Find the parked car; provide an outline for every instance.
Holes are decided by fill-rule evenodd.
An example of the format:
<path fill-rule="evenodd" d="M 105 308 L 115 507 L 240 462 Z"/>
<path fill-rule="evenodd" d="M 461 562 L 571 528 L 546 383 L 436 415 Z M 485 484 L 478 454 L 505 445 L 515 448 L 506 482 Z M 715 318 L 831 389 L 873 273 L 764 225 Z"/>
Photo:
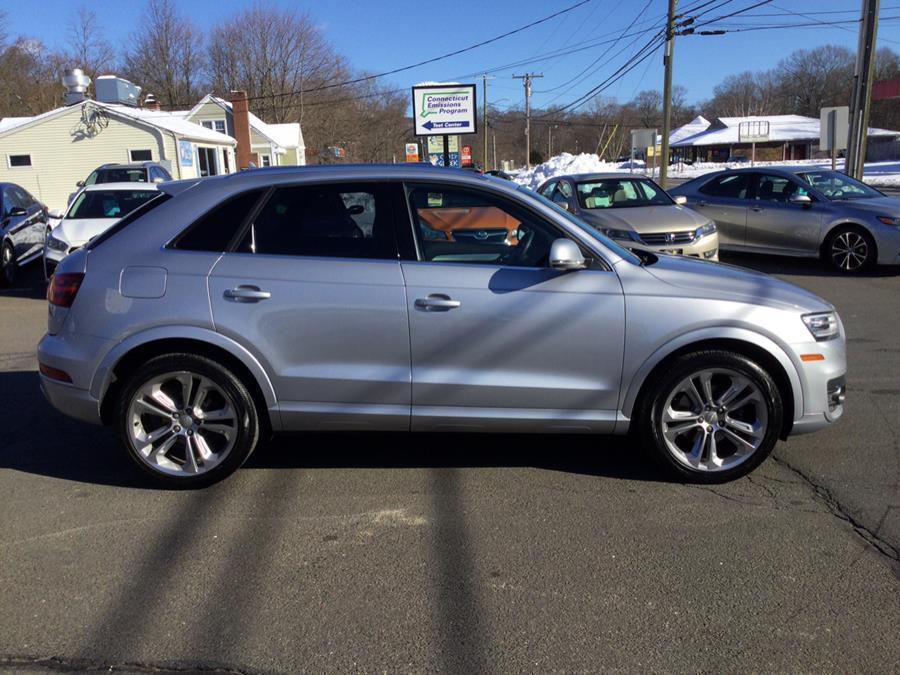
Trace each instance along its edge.
<path fill-rule="evenodd" d="M 717 223 L 721 249 L 802 257 L 819 257 L 842 273 L 859 273 L 877 264 L 900 264 L 900 199 L 889 197 L 875 189 L 840 172 L 806 166 L 793 166 L 784 168 L 769 167 L 728 170 L 708 174 L 674 188 L 671 194 L 685 197 L 690 207 Z"/>
<path fill-rule="evenodd" d="M 13 183 L 0 183 L 0 284 L 7 286 L 13 285 L 18 269 L 23 265 L 40 258 L 48 219 L 48 210 L 25 189 Z"/>
<path fill-rule="evenodd" d="M 487 175 L 492 176 L 506 180 L 512 180 L 511 174 L 501 170 L 491 170 L 484 172 Z"/>
<path fill-rule="evenodd" d="M 142 183 L 160 183 L 173 180 L 171 174 L 163 165 L 157 162 L 143 162 L 127 164 L 104 164 L 96 169 L 84 180 L 77 181 L 76 186 L 80 188 L 96 184 L 137 182 Z M 72 201 L 78 193 L 77 191 L 69 195 L 68 204 Z"/>
<path fill-rule="evenodd" d="M 650 178 L 619 173 L 559 175 L 538 187 L 538 192 L 626 247 L 640 247 L 657 252 L 681 254 L 709 260 L 718 260 L 718 238 L 715 225 L 709 218 L 703 217 L 674 200 Z"/>
<path fill-rule="evenodd" d="M 57 226 L 48 231 L 43 249 L 45 274 L 49 278 L 53 273 L 57 264 L 68 254 L 80 248 L 92 238 L 100 234 L 128 214 L 159 194 L 156 184 L 137 185 L 133 183 L 99 183 L 83 188 L 69 207 Z"/>
<path fill-rule="evenodd" d="M 56 408 L 78 419 L 115 426 L 126 453 L 161 485 L 204 486 L 235 471 L 269 432 L 309 430 L 500 431 L 563 433 L 634 433 L 676 477 L 713 483 L 744 475 L 764 460 L 780 437 L 827 427 L 841 417 L 846 364 L 844 329 L 833 307 L 813 294 L 769 276 L 683 257 L 630 252 L 531 190 L 465 171 L 402 164 L 265 169 L 220 177 L 163 184 L 159 195 L 61 262 L 48 290 L 48 330 L 37 349 L 42 390 Z M 424 225 L 428 212 L 451 202 L 459 208 L 497 208 L 519 222 L 517 241 L 450 240 Z"/>

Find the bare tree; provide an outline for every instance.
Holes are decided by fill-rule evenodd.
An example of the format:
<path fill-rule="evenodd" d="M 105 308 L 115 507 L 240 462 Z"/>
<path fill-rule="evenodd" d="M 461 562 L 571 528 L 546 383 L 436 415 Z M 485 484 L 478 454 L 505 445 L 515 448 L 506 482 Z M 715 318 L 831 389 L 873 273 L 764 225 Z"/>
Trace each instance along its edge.
<path fill-rule="evenodd" d="M 201 95 L 205 66 L 204 35 L 189 19 L 178 13 L 171 0 L 150 0 L 140 23 L 140 27 L 131 37 L 131 48 L 126 52 L 124 66 L 126 76 L 144 89 L 145 93 L 154 93 L 163 106 L 172 107 L 188 106 Z"/>
<path fill-rule="evenodd" d="M 65 57 L 48 50 L 41 41 L 21 37 L 4 49 L 0 49 L 0 117 L 9 116 L 33 116 L 47 111 L 61 104 L 63 90 L 59 77 Z"/>
<path fill-rule="evenodd" d="M 82 68 L 93 80 L 98 75 L 106 73 L 114 67 L 115 53 L 111 45 L 104 37 L 102 27 L 96 13 L 82 4 L 71 16 L 68 25 L 69 50 L 66 55 L 71 61 L 73 66 Z"/>

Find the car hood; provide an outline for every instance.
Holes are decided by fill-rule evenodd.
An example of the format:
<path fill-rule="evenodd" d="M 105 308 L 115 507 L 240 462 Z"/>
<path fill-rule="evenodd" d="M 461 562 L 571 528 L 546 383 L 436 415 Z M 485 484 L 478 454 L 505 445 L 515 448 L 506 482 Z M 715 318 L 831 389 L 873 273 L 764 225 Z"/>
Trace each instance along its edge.
<path fill-rule="evenodd" d="M 876 213 L 880 215 L 892 216 L 896 217 L 900 216 L 900 199 L 886 196 L 882 197 L 859 199 L 837 200 L 829 202 L 843 209 L 854 210 Z"/>
<path fill-rule="evenodd" d="M 79 246 L 108 229 L 119 219 L 116 218 L 104 218 L 100 219 L 66 219 L 62 220 L 59 226 L 53 230 L 54 236 L 67 242 L 72 246 Z"/>
<path fill-rule="evenodd" d="M 634 207 L 615 209 L 580 210 L 578 215 L 586 222 L 596 227 L 603 227 L 624 230 L 632 230 L 642 234 L 650 234 L 694 230 L 710 221 L 707 217 L 686 207 L 677 205 Z"/>
<path fill-rule="evenodd" d="M 710 298 L 731 300 L 760 305 L 766 305 L 784 309 L 794 309 L 806 312 L 826 311 L 833 310 L 833 306 L 818 296 L 802 288 L 765 274 L 730 265 L 699 260 L 687 257 L 662 254 L 658 256 L 658 261 L 645 267 L 648 272 L 664 283 L 690 291 L 698 298 Z"/>

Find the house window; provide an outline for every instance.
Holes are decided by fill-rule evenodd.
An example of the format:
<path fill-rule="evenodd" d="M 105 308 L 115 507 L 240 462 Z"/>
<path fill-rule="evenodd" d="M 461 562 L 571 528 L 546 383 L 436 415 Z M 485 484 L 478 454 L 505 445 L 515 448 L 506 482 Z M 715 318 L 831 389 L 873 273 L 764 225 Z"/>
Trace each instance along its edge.
<path fill-rule="evenodd" d="M 202 126 L 209 129 L 225 134 L 227 133 L 226 128 L 226 123 L 224 119 L 218 119 L 214 120 L 205 120 L 201 121 Z"/>
<path fill-rule="evenodd" d="M 24 154 L 22 155 L 8 155 L 8 165 L 10 168 L 25 167 L 32 167 L 32 159 L 30 154 Z"/>
<path fill-rule="evenodd" d="M 129 150 L 129 157 L 131 162 L 137 162 L 152 161 L 152 151 L 148 149 L 143 149 L 139 150 Z"/>
<path fill-rule="evenodd" d="M 271 166 L 271 159 L 269 155 L 262 155 L 260 156 L 261 166 L 263 167 L 267 167 Z"/>
<path fill-rule="evenodd" d="M 215 148 L 205 147 L 200 147 L 197 149 L 198 155 L 198 164 L 201 177 L 212 176 L 218 174 Z"/>

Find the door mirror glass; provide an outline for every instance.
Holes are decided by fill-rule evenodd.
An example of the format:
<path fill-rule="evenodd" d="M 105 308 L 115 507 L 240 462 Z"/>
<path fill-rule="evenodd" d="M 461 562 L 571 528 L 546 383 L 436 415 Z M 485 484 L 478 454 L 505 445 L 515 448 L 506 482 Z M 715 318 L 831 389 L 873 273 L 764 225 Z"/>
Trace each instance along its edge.
<path fill-rule="evenodd" d="M 26 210 L 19 206 L 14 206 L 9 209 L 8 214 L 11 217 L 17 217 L 26 215 Z"/>
<path fill-rule="evenodd" d="M 587 265 L 579 246 L 573 240 L 566 238 L 558 238 L 552 242 L 549 257 L 550 268 L 561 270 L 574 270 L 585 269 Z"/>
<path fill-rule="evenodd" d="M 683 195 L 678 195 L 673 198 L 675 204 L 678 205 L 686 205 L 687 203 L 687 197 Z"/>
<path fill-rule="evenodd" d="M 64 214 L 63 213 L 63 212 L 57 209 L 52 210 L 48 211 L 48 215 L 50 218 L 57 219 L 62 219 Z"/>
<path fill-rule="evenodd" d="M 77 180 L 76 186 L 80 188 L 85 186 L 85 181 L 83 180 L 79 180 L 78 182 Z"/>
<path fill-rule="evenodd" d="M 812 201 L 809 195 L 803 194 L 795 193 L 789 196 L 789 202 L 793 204 L 806 205 L 811 205 Z"/>

